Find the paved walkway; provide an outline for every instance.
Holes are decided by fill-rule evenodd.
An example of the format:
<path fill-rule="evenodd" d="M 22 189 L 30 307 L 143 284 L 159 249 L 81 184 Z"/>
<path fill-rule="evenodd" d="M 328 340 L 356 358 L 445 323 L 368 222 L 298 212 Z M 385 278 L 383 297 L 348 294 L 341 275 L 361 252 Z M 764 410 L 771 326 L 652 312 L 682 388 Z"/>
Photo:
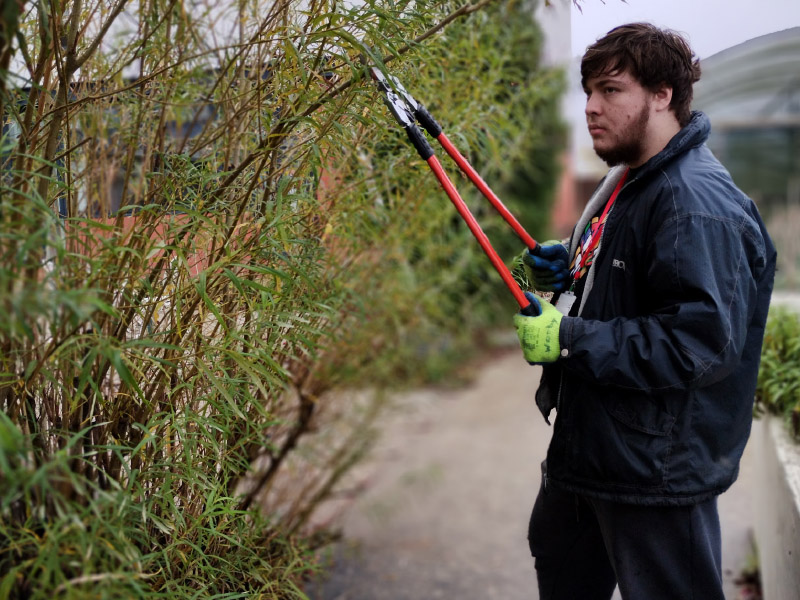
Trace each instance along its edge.
<path fill-rule="evenodd" d="M 369 463 L 352 475 L 370 486 L 348 511 L 343 523 L 346 539 L 334 552 L 335 565 L 331 577 L 307 590 L 312 600 L 426 600 L 439 598 L 463 600 L 534 600 L 538 598 L 532 560 L 526 545 L 527 521 L 540 480 L 539 465 L 544 456 L 551 432 L 534 405 L 533 396 L 539 369 L 525 364 L 517 348 L 505 350 L 482 365 L 473 384 L 458 390 L 424 389 L 398 398 L 396 411 Z M 723 566 L 728 600 L 737 598 L 733 581 L 748 555 L 752 510 L 748 480 L 752 466 L 747 452 L 739 481 L 720 500 L 723 534 Z"/>

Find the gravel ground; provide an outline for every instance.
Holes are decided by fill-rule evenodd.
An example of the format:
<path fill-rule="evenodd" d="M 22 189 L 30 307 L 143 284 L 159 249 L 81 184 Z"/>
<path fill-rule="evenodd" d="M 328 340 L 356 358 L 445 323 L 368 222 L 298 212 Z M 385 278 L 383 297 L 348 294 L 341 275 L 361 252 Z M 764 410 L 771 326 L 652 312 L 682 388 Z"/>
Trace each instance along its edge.
<path fill-rule="evenodd" d="M 540 480 L 539 465 L 544 456 L 551 432 L 532 401 L 540 368 L 527 366 L 516 347 L 499 353 L 479 366 L 473 383 L 458 390 L 424 389 L 397 397 L 395 411 L 387 421 L 382 439 L 371 458 L 353 474 L 353 479 L 368 487 L 345 513 L 341 523 L 345 539 L 328 553 L 333 565 L 328 578 L 314 583 L 306 590 L 312 600 L 423 600 L 440 598 L 464 600 L 534 600 L 538 599 L 533 562 L 526 547 L 527 522 Z M 719 500 L 723 527 L 723 565 L 728 600 L 738 598 L 732 581 L 749 553 L 752 510 L 748 480 L 751 464 L 746 453 L 739 482 Z"/>

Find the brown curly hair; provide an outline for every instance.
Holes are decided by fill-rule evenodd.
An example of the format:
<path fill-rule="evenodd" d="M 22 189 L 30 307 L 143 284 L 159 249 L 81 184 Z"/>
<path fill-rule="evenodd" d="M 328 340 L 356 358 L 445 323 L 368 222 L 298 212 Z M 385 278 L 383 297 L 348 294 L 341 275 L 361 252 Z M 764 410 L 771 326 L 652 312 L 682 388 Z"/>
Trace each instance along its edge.
<path fill-rule="evenodd" d="M 647 91 L 656 92 L 662 84 L 672 88 L 672 98 L 670 107 L 682 127 L 689 122 L 691 115 L 690 107 L 693 96 L 693 84 L 700 79 L 701 73 L 699 61 L 684 38 L 677 32 L 667 29 L 661 29 L 649 23 L 632 23 L 614 28 L 596 42 L 588 47 L 581 62 L 582 86 L 589 78 L 628 71 Z"/>

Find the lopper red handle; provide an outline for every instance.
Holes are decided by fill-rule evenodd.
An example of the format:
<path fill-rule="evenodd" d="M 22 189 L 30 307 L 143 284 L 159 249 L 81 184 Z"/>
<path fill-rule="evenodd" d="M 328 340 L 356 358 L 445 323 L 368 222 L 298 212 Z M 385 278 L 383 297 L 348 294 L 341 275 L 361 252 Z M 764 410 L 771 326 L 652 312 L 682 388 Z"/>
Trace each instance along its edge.
<path fill-rule="evenodd" d="M 479 190 L 490 202 L 512 228 L 528 248 L 532 251 L 536 248 L 537 242 L 529 235 L 518 221 L 489 187 L 474 168 L 460 152 L 459 152 L 442 131 L 436 138 L 445 150 L 453 159 L 472 182 Z"/>
<path fill-rule="evenodd" d="M 524 312 L 532 306 L 504 263 L 493 248 L 488 238 L 485 234 L 443 169 L 435 155 L 426 159 L 428 164 L 450 199 L 489 259 L 492 264 Z"/>

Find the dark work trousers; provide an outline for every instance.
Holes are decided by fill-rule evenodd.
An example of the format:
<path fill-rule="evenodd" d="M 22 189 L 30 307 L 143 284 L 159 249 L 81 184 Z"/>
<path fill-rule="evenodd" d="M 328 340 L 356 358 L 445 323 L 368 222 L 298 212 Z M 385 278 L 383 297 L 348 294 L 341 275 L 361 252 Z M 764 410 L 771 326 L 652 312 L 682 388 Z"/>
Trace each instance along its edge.
<path fill-rule="evenodd" d="M 624 504 L 584 497 L 542 485 L 533 509 L 528 536 L 538 578 L 540 600 L 610 600 L 618 583 L 623 600 L 724 600 L 721 575 L 721 539 L 716 497 L 699 504 L 681 507 L 655 507 Z"/>

